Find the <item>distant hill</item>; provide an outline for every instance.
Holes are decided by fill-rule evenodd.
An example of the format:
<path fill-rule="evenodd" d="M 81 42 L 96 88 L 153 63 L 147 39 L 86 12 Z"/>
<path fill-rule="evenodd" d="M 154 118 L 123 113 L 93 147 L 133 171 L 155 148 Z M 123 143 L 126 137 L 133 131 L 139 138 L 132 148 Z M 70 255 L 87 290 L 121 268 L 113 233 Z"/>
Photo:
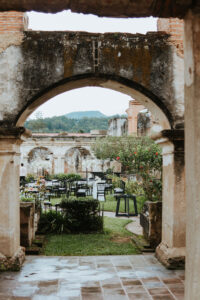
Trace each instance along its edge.
<path fill-rule="evenodd" d="M 65 117 L 72 119 L 81 119 L 86 117 L 89 118 L 106 118 L 108 117 L 99 111 L 76 111 L 78 112 L 73 112 L 66 114 L 65 113 Z"/>
<path fill-rule="evenodd" d="M 24 126 L 29 129 L 33 132 L 44 132 L 49 133 L 58 132 L 83 132 L 87 133 L 91 131 L 96 129 L 103 130 L 108 130 L 108 121 L 112 118 L 116 117 L 120 117 L 119 115 L 107 116 L 103 115 L 100 111 L 86 111 L 84 112 L 75 112 L 60 116 L 56 116 L 49 118 L 40 118 L 28 120 L 25 122 Z M 125 115 L 120 116 L 124 117 Z"/>

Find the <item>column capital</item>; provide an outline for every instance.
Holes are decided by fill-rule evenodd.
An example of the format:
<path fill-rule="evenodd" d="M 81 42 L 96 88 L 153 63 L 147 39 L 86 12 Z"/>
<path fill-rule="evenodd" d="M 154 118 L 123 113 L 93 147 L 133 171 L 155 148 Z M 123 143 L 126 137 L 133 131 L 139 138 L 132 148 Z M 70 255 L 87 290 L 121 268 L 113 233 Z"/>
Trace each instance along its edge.
<path fill-rule="evenodd" d="M 11 155 L 16 154 L 20 155 L 20 145 L 27 137 L 31 136 L 31 132 L 23 127 L 3 127 L 1 128 L 0 129 L 0 155 L 8 155 L 8 153 Z"/>
<path fill-rule="evenodd" d="M 31 136 L 32 135 L 31 131 L 23 127 L 1 127 L 0 130 L 0 139 L 23 139 Z"/>
<path fill-rule="evenodd" d="M 163 137 L 167 137 L 169 140 L 174 141 L 180 140 L 184 140 L 184 130 L 182 129 L 168 129 L 166 130 L 162 130 L 161 133 Z"/>
<path fill-rule="evenodd" d="M 184 153 L 184 130 L 180 129 L 166 129 L 168 130 L 163 130 L 151 136 L 152 139 L 163 148 L 167 146 L 169 151 L 179 153 Z"/>

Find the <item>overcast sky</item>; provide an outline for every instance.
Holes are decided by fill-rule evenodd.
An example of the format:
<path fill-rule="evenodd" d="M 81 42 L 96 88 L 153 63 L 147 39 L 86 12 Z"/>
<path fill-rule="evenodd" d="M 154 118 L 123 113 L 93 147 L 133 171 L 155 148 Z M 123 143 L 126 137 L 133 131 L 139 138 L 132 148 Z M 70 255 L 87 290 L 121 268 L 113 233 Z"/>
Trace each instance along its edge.
<path fill-rule="evenodd" d="M 47 14 L 32 12 L 28 13 L 29 19 L 29 29 L 38 30 L 52 30 L 50 31 L 63 30 L 97 32 L 103 33 L 106 32 L 112 32 L 145 33 L 149 31 L 156 31 L 156 18 L 146 18 L 128 19 L 102 18 L 92 15 L 87 15 L 72 13 L 69 11 L 64 11 L 57 14 Z M 62 115 L 73 111 L 94 110 L 98 110 L 106 115 L 123 114 L 128 107 L 128 103 L 131 97 L 109 89 L 90 87 L 84 87 L 86 88 L 77 89 L 61 94 L 51 99 L 36 110 L 31 117 L 34 117 L 35 113 L 38 111 L 42 112 L 43 117 L 48 117 Z"/>

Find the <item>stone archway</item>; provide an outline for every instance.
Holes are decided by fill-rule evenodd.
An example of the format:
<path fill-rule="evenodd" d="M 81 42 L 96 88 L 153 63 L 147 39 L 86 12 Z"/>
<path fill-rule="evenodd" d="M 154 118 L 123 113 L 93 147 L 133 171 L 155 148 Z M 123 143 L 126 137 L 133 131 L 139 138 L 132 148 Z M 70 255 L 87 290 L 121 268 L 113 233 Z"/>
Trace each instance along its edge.
<path fill-rule="evenodd" d="M 76 146 L 78 147 L 69 148 L 65 154 L 65 163 L 64 172 L 67 173 L 77 173 L 83 175 L 85 175 L 85 171 L 83 167 L 83 161 L 92 155 L 90 153 L 86 148 Z"/>
<path fill-rule="evenodd" d="M 53 174 L 53 154 L 48 148 L 44 147 L 36 147 L 30 151 L 27 156 L 27 173 L 33 174 L 39 176 L 41 176 L 47 174 Z"/>
<path fill-rule="evenodd" d="M 7 73 L 7 77 L 2 79 L 2 86 L 9 80 L 12 84 L 12 93 L 6 92 L 0 95 L 0 104 L 2 108 L 0 122 L 1 127 L 17 127 L 22 126 L 27 117 L 40 105 L 57 94 L 73 89 L 86 86 L 98 86 L 112 89 L 130 95 L 150 110 L 157 118 L 163 129 L 175 128 L 183 128 L 184 99 L 183 94 L 183 58 L 179 57 L 175 47 L 168 39 L 168 35 L 163 33 L 152 33 L 145 35 L 119 34 L 96 34 L 77 32 L 40 32 L 28 31 L 23 33 L 23 39 L 16 46 L 8 47 L 1 55 L 0 62 L 3 66 L 9 60 L 12 64 Z M 178 87 L 173 86 L 175 82 L 179 82 Z M 179 68 L 174 67 L 178 61 Z"/>
<path fill-rule="evenodd" d="M 5 154 L 1 156 L 2 164 L 6 166 L 1 171 L 6 180 L 1 182 L 2 188 L 7 189 L 8 183 L 17 179 L 19 172 L 19 160 L 17 159 L 19 152 L 20 137 L 24 130 L 21 126 L 29 115 L 40 105 L 59 93 L 84 86 L 96 86 L 108 88 L 130 95 L 150 110 L 156 117 L 159 124 L 158 131 L 166 129 L 171 137 L 184 125 L 183 111 L 185 106 L 181 86 L 183 74 L 173 67 L 177 60 L 182 67 L 182 61 L 179 57 L 174 46 L 168 42 L 168 35 L 153 33 L 145 36 L 124 34 L 94 34 L 75 32 L 65 33 L 26 32 L 21 44 L 7 48 L 0 57 L 0 64 L 10 59 L 14 66 L 8 70 L 8 79 L 13 83 L 11 95 L 0 95 L 0 104 L 2 104 L 1 119 L 1 151 Z M 11 211 L 15 217 L 14 222 L 9 223 L 7 214 L 2 218 L 3 228 L 0 237 L 5 242 L 0 245 L 0 252 L 7 256 L 13 257 L 19 248 L 19 228 L 18 221 L 19 217 L 14 209 L 13 202 L 13 189 L 11 194 L 6 193 L 1 194 L 1 200 L 5 205 L 5 211 Z M 165 228 L 170 228 L 170 248 L 174 248 L 174 238 L 177 234 L 178 229 L 171 220 L 167 219 Z M 169 168 L 174 175 L 174 163 L 175 157 L 173 147 L 171 154 Z M 14 191 L 16 195 L 14 201 L 17 207 L 19 187 L 16 183 Z M 180 80 L 179 88 L 174 89 L 174 80 Z M 15 244 L 9 233 L 11 230 L 15 236 Z M 177 174 L 171 178 L 176 184 Z M 174 144 L 175 137 L 167 142 Z M 171 216 L 174 221 L 175 217 L 172 209 Z M 165 209 L 168 210 L 168 201 Z M 173 201 L 178 200 L 173 197 Z M 14 93 L 15 97 L 11 98 Z"/>
<path fill-rule="evenodd" d="M 111 1 L 108 5 L 107 1 L 103 1 L 97 5 L 97 3 L 92 1 L 77 1 L 74 3 L 68 0 L 64 1 L 58 0 L 50 3 L 47 0 L 37 4 L 33 1 L 22 2 L 18 0 L 10 2 L 4 0 L 1 4 L 0 10 L 17 10 L 24 11 L 33 9 L 41 11 L 58 11 L 63 9 L 63 7 L 72 9 L 74 11 L 86 13 L 94 13 L 103 16 L 125 17 L 128 16 L 132 17 L 136 16 L 138 17 L 147 16 L 178 17 L 185 18 L 185 88 L 186 110 L 186 142 L 187 186 L 188 217 L 187 226 L 187 249 L 187 262 L 186 299 L 191 299 L 198 300 L 200 296 L 199 271 L 200 258 L 199 228 L 199 213 L 200 209 L 199 204 L 199 183 L 198 185 L 199 171 L 199 139 L 199 84 L 200 81 L 199 76 L 199 25 L 200 21 L 199 14 L 199 1 L 182 1 L 176 2 L 172 0 L 164 3 L 162 0 L 146 2 L 148 1 L 124 1 L 123 7 L 120 1 Z"/>

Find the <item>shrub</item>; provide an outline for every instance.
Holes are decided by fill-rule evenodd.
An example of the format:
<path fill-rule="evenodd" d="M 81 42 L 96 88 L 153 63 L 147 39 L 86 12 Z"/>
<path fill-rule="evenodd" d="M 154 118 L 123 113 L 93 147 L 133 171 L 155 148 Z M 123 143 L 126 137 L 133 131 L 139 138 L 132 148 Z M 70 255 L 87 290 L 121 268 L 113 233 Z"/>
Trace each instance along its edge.
<path fill-rule="evenodd" d="M 59 173 L 59 174 L 52 175 L 51 177 L 52 179 L 56 179 L 60 181 L 71 180 L 80 180 L 81 178 L 82 177 L 78 174 L 72 173 L 67 174 L 63 173 Z"/>
<path fill-rule="evenodd" d="M 40 220 L 38 228 L 38 232 L 43 233 L 58 233 L 56 234 L 63 233 L 80 233 L 99 232 L 103 231 L 103 218 L 100 214 L 100 206 L 99 201 L 82 198 L 76 199 L 72 198 L 70 199 L 63 199 L 60 205 L 62 209 L 62 212 L 49 211 L 42 214 Z"/>
<path fill-rule="evenodd" d="M 126 194 L 134 194 L 139 195 L 144 194 L 144 192 L 142 184 L 137 181 L 126 181 L 125 190 Z"/>
<path fill-rule="evenodd" d="M 23 202 L 35 202 L 35 198 L 29 197 L 22 197 L 24 196 L 20 197 L 20 201 Z"/>
<path fill-rule="evenodd" d="M 32 174 L 27 174 L 26 178 L 25 179 L 26 183 L 29 183 L 34 181 L 35 180 L 35 176 Z"/>
<path fill-rule="evenodd" d="M 117 188 L 120 187 L 121 178 L 119 176 L 113 175 L 109 175 L 105 176 L 109 179 L 112 179 L 112 182 L 113 188 Z"/>
<path fill-rule="evenodd" d="M 62 213 L 54 211 L 47 211 L 49 212 L 42 213 L 40 219 L 38 226 L 38 232 L 41 233 L 54 233 L 58 234 L 63 233 L 67 233 L 69 232 L 66 226 L 66 221 Z"/>
<path fill-rule="evenodd" d="M 40 197 L 38 197 L 34 195 L 32 197 L 28 197 L 20 196 L 20 201 L 23 202 L 31 202 L 35 203 L 35 211 L 41 211 L 41 202 L 39 198 Z"/>
<path fill-rule="evenodd" d="M 80 199 L 72 200 L 62 200 L 61 204 L 60 204 L 64 214 L 67 224 L 67 228 L 68 228 L 70 232 L 74 232 L 78 233 L 83 232 L 93 232 L 102 231 L 103 229 L 103 219 L 100 215 L 100 205 L 98 200 L 92 200 L 84 198 L 78 198 Z"/>

